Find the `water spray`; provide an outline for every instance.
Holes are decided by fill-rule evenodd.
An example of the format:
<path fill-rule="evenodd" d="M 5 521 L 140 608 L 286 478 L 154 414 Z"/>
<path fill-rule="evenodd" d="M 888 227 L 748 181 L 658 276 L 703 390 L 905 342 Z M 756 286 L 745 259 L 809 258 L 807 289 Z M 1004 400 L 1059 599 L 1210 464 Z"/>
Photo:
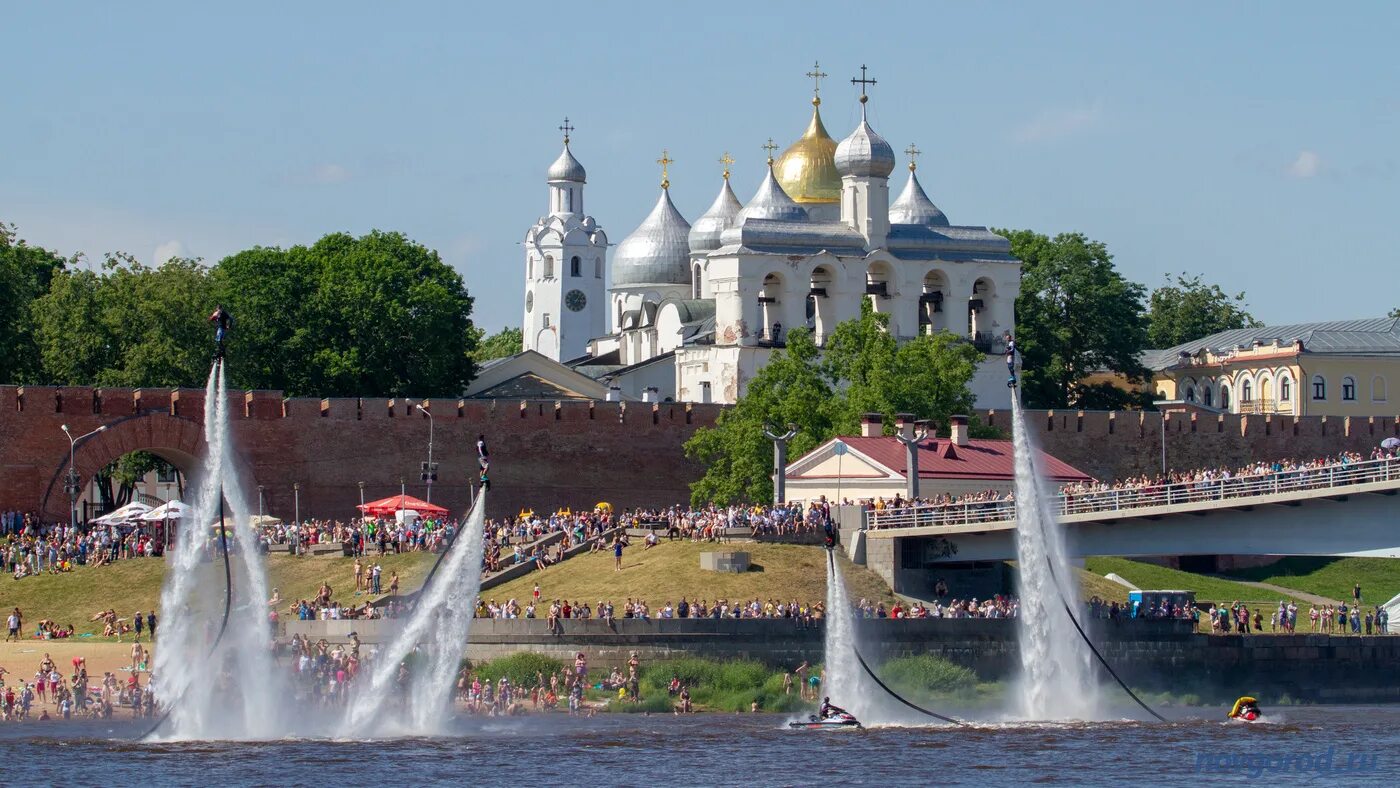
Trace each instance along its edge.
<path fill-rule="evenodd" d="M 219 478 L 216 493 L 218 504 L 220 545 L 225 573 L 225 601 L 219 630 L 208 652 L 208 656 L 212 657 L 216 652 L 226 633 L 232 608 L 233 594 L 231 565 L 225 523 L 223 478 Z M 175 705 L 173 701 L 166 704 L 163 713 L 153 726 L 139 738 L 145 740 L 154 736 L 169 719 Z M 211 373 L 215 391 L 222 390 L 223 362 L 221 353 L 219 358 L 215 360 Z M 185 538 L 194 538 L 188 532 Z"/>
<path fill-rule="evenodd" d="M 959 726 L 965 726 L 965 722 L 933 712 L 915 704 L 903 697 L 882 681 L 862 656 L 853 641 L 852 650 L 860 666 L 878 686 L 893 698 L 906 706 L 932 718 Z M 840 583 L 841 579 L 835 563 L 834 548 L 829 546 L 827 550 L 830 568 L 831 583 Z M 831 614 L 835 611 L 828 611 L 828 626 L 830 626 Z"/>
<path fill-rule="evenodd" d="M 1125 681 L 1116 673 L 1103 655 L 1094 644 L 1078 620 L 1065 594 L 1050 554 L 1050 550 L 1041 550 L 1056 595 L 1072 625 L 1095 659 L 1133 701 L 1158 721 L 1167 722 L 1165 718 L 1149 706 L 1131 690 Z M 1024 419 L 1018 393 L 1013 393 L 1014 429 L 1025 433 Z M 1018 495 L 1017 507 L 1037 505 L 1035 501 L 1023 499 Z M 1058 528 L 1058 521 L 1053 517 L 1047 516 L 1048 521 L 1042 528 Z M 1033 450 L 1027 437 L 1018 448 L 1029 453 Z M 1035 472 L 1033 456 L 1028 456 L 1029 465 L 1033 473 Z M 1017 527 L 1022 527 L 1019 516 Z"/>

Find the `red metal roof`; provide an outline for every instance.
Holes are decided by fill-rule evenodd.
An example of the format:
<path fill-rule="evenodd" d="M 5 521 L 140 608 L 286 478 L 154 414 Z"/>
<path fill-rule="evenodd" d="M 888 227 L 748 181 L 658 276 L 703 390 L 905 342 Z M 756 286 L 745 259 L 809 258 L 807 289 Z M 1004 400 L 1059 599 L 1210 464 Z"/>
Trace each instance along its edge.
<path fill-rule="evenodd" d="M 1008 440 L 969 439 L 966 446 L 954 446 L 947 438 L 927 439 L 919 445 L 919 478 L 1014 480 L 1013 442 Z M 857 437 L 841 437 L 852 449 L 903 475 L 907 473 L 905 448 L 895 437 Z M 1039 470 L 1050 479 L 1060 483 L 1090 480 L 1090 476 L 1037 448 Z"/>

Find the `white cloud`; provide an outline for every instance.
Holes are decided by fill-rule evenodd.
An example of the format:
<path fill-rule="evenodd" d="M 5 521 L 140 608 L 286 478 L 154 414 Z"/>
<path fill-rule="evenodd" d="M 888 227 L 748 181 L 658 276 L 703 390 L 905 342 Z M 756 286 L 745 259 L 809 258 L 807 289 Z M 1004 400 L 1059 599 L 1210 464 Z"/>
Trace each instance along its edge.
<path fill-rule="evenodd" d="M 326 163 L 315 166 L 310 175 L 311 182 L 319 184 L 335 184 L 347 182 L 351 177 L 351 172 L 344 166 L 334 163 Z"/>
<path fill-rule="evenodd" d="M 184 246 L 179 240 L 170 240 L 156 246 L 153 254 L 153 258 L 156 265 L 163 264 L 173 257 L 186 257 L 186 251 Z"/>
<path fill-rule="evenodd" d="M 1045 110 L 1032 119 L 1015 130 L 1013 137 L 1017 142 L 1028 143 L 1039 142 L 1065 138 L 1093 128 L 1100 124 L 1104 114 L 1102 102 L 1096 100 L 1093 104 L 1085 106 L 1056 108 Z"/>
<path fill-rule="evenodd" d="M 1287 169 L 1287 173 L 1292 177 L 1305 179 L 1314 177 L 1319 174 L 1322 164 L 1321 158 L 1316 152 L 1304 149 L 1299 152 Z"/>

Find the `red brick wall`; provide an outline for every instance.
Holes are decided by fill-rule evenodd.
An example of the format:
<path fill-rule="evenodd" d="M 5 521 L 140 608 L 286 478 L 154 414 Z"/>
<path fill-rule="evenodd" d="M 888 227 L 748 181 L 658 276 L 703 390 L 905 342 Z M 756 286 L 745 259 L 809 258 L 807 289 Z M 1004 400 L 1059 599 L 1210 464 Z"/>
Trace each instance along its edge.
<path fill-rule="evenodd" d="M 589 507 L 604 499 L 619 506 L 660 505 L 689 499 L 688 485 L 702 470 L 684 457 L 680 446 L 698 427 L 713 424 L 720 406 L 672 404 L 484 401 L 438 399 L 422 402 L 434 413 L 434 461 L 439 464 L 439 482 L 433 486 L 433 502 L 463 512 L 477 472 L 475 441 L 484 433 L 492 454 L 492 515 L 503 514 L 524 507 Z M 414 409 L 415 400 L 284 398 L 276 391 L 237 391 L 228 395 L 231 425 L 249 501 L 257 501 L 257 485 L 263 485 L 267 510 L 289 518 L 293 511 L 293 483 L 300 482 L 302 516 L 349 517 L 359 500 L 358 481 L 366 481 L 366 500 L 397 494 L 402 476 L 411 495 L 424 496 L 418 464 L 426 459 L 430 419 Z M 79 445 L 76 465 L 85 480 L 106 463 L 136 448 L 152 450 L 189 471 L 203 451 L 203 390 L 144 390 L 0 386 L 0 509 L 41 510 L 60 520 L 68 510 L 61 477 L 67 468 L 69 443 L 59 425 L 68 424 L 75 437 L 105 423 L 110 428 Z"/>
<path fill-rule="evenodd" d="M 704 470 L 685 458 L 680 446 L 699 427 L 713 424 L 721 406 L 591 402 L 521 402 L 436 399 L 424 403 L 435 414 L 434 459 L 441 466 L 432 499 L 456 512 L 466 509 L 469 483 L 476 479 L 475 440 L 483 432 L 492 451 L 493 516 L 527 507 L 589 507 L 604 499 L 622 507 L 688 501 L 688 484 Z M 268 511 L 288 518 L 293 512 L 293 482 L 301 482 L 302 516 L 349 517 L 359 499 L 358 481 L 367 481 L 366 499 L 397 494 L 403 476 L 411 494 L 423 496 L 418 464 L 426 458 L 429 421 L 409 400 L 284 398 L 276 390 L 229 392 L 229 411 L 244 482 L 251 502 L 262 484 Z M 62 480 L 70 446 L 59 426 L 66 423 L 77 436 L 105 423 L 109 429 L 79 445 L 76 467 L 85 479 L 109 461 L 137 448 L 156 451 L 188 472 L 203 453 L 203 389 L 149 390 L 0 386 L 0 509 L 41 510 L 57 520 L 67 516 Z M 1243 464 L 1258 459 L 1319 456 L 1347 449 L 1367 452 L 1385 437 L 1400 436 L 1400 418 L 1305 418 L 1166 413 L 1168 462 L 1172 468 Z M 1101 479 L 1156 472 L 1160 462 L 1161 414 L 1132 412 L 1030 411 L 1026 415 L 1044 450 Z M 1009 411 L 979 413 L 982 422 L 1010 432 Z"/>

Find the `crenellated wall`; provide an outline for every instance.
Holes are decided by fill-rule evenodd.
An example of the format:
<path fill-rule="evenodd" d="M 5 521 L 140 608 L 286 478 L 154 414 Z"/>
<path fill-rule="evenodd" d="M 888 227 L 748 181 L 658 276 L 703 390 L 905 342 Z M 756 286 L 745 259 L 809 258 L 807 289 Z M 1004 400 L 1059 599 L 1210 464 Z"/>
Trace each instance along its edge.
<path fill-rule="evenodd" d="M 1369 454 L 1385 437 L 1400 437 L 1400 417 L 1305 417 L 1185 412 L 1109 411 L 1026 411 L 1026 418 L 1042 449 L 1099 479 L 1113 479 L 1142 474 L 1154 475 L 1161 470 L 1163 438 L 1168 469 L 1179 470 L 1221 465 L 1235 467 L 1261 460 L 1319 457 L 1347 450 Z M 989 411 L 979 414 L 983 424 L 996 427 L 1009 436 L 1012 430 L 1010 411 Z"/>
<path fill-rule="evenodd" d="M 227 404 L 245 486 L 252 501 L 262 484 L 266 510 L 283 517 L 293 516 L 293 483 L 300 483 L 302 517 L 349 517 L 365 481 L 365 500 L 396 494 L 403 477 L 411 494 L 423 497 L 418 464 L 426 459 L 430 420 L 414 408 L 421 403 L 433 413 L 434 460 L 439 463 L 439 482 L 433 486 L 433 501 L 462 512 L 477 474 L 475 440 L 484 433 L 492 453 L 492 516 L 522 508 L 587 507 L 604 500 L 621 507 L 669 504 L 689 500 L 688 484 L 704 471 L 684 457 L 682 445 L 698 428 L 713 425 L 724 406 L 679 403 L 502 401 L 448 399 L 286 398 L 279 391 L 233 391 Z M 0 386 L 0 510 L 42 511 L 55 520 L 67 517 L 62 477 L 67 468 L 69 443 L 60 426 L 67 423 L 75 437 L 105 424 L 109 429 L 78 444 L 76 467 L 85 480 L 105 464 L 133 450 L 150 450 L 189 472 L 203 453 L 204 390 Z M 1343 418 L 1136 412 L 1027 411 L 1027 418 L 1044 450 L 1097 477 L 1109 479 L 1159 470 L 1164 416 L 1168 466 L 1179 469 L 1283 458 L 1324 456 L 1346 449 L 1367 453 L 1385 437 L 1400 436 L 1400 417 Z M 1010 412 L 988 411 L 977 415 L 982 422 L 1010 433 Z"/>
<path fill-rule="evenodd" d="M 262 485 L 266 510 L 286 518 L 294 515 L 293 483 L 300 483 L 300 509 L 302 517 L 349 517 L 359 500 L 361 480 L 366 501 L 398 493 L 402 477 L 410 494 L 424 497 L 419 464 L 426 460 L 431 419 L 414 408 L 421 403 L 432 412 L 433 460 L 439 464 L 439 478 L 432 491 L 433 502 L 463 512 L 477 474 L 475 440 L 484 433 L 492 454 L 493 516 L 527 507 L 590 507 L 602 500 L 625 506 L 669 504 L 689 498 L 688 485 L 702 470 L 685 458 L 680 446 L 699 427 L 713 424 L 721 406 L 608 402 L 486 401 L 450 399 L 285 398 L 277 391 L 229 392 L 230 423 L 251 502 Z M 68 506 L 62 479 L 68 463 L 69 442 L 60 426 L 66 423 L 76 437 L 104 424 L 108 429 L 78 444 L 75 466 L 85 480 L 109 461 L 138 449 L 150 450 L 189 472 L 203 452 L 203 389 L 150 390 L 4 386 L 0 388 L 0 510 L 44 511 L 49 518 L 65 519 Z"/>

